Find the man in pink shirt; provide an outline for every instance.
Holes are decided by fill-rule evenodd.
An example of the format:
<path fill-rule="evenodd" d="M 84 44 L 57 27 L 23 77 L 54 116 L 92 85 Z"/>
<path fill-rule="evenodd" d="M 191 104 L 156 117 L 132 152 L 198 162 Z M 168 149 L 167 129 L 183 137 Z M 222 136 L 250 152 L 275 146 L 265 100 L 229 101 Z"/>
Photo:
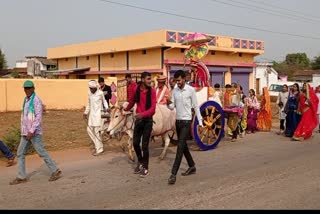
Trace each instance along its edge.
<path fill-rule="evenodd" d="M 134 149 L 138 159 L 138 164 L 134 171 L 135 174 L 140 174 L 140 177 L 146 177 L 149 173 L 149 144 L 153 123 L 153 115 L 155 114 L 156 104 L 156 91 L 151 86 L 151 74 L 148 72 L 143 72 L 141 75 L 141 82 L 135 89 L 134 96 L 130 97 L 128 106 L 123 111 L 129 111 L 136 103 L 137 107 L 136 110 L 134 127 L 133 142 Z M 142 153 L 140 147 L 141 137 L 142 139 Z"/>

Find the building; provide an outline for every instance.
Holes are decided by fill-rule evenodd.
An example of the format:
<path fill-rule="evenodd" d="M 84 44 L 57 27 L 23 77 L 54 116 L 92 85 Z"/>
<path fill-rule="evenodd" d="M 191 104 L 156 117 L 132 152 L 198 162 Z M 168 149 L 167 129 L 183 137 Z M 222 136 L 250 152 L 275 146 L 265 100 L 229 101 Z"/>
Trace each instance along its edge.
<path fill-rule="evenodd" d="M 272 67 L 273 63 L 263 62 L 257 62 L 256 65 L 255 69 L 254 67 L 255 79 L 255 86 L 254 88 L 257 94 L 262 94 L 262 91 L 263 87 L 267 87 L 269 88 L 271 84 L 279 83 L 278 82 L 278 72 Z"/>
<path fill-rule="evenodd" d="M 149 32 L 123 37 L 64 46 L 47 49 L 47 58 L 56 62 L 58 70 L 54 72 L 59 78 L 82 79 L 95 79 L 99 76 L 115 76 L 122 79 L 126 73 L 138 74 L 147 70 L 155 76 L 157 74 L 164 74 L 170 77 L 176 69 L 189 69 L 188 66 L 184 66 L 184 50 L 190 46 L 182 45 L 187 35 L 195 32 L 187 32 L 171 30 L 159 30 L 157 31 Z M 210 51 L 203 61 L 207 66 L 210 72 L 212 84 L 219 83 L 222 85 L 233 82 L 241 84 L 246 94 L 254 85 L 254 80 L 253 68 L 256 66 L 254 62 L 254 57 L 264 53 L 264 42 L 255 40 L 229 37 L 207 34 L 213 39 L 208 43 Z"/>
<path fill-rule="evenodd" d="M 293 75 L 293 80 L 297 82 L 309 82 L 307 83 L 313 82 L 313 75 L 320 75 L 320 70 L 298 70 L 300 71 L 295 71 Z"/>
<path fill-rule="evenodd" d="M 40 77 L 45 78 L 46 76 L 46 71 L 55 70 L 56 70 L 56 62 L 51 60 L 47 59 L 47 57 L 39 56 L 26 56 L 24 60 L 20 60 L 16 61 L 16 65 L 14 69 L 12 70 L 19 73 L 19 76 L 26 77 Z"/>

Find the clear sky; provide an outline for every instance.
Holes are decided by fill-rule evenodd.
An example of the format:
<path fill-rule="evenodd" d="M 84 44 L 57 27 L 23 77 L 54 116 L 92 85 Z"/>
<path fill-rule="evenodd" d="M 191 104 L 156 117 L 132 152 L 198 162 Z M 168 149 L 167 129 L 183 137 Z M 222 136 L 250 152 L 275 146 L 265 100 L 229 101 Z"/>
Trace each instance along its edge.
<path fill-rule="evenodd" d="M 320 14 L 318 13 L 320 6 L 320 0 L 211 0 L 113 0 L 113 1 L 145 8 L 207 20 L 211 22 L 172 16 L 108 3 L 101 0 L 0 0 L 0 47 L 6 55 L 9 66 L 14 67 L 16 60 L 24 59 L 26 55 L 46 55 L 47 48 L 115 37 L 162 29 L 209 33 L 215 35 L 222 35 L 261 40 L 265 40 L 265 54 L 255 60 L 259 61 L 284 60 L 286 53 L 305 52 L 311 58 L 320 55 Z M 215 21 L 230 24 L 262 29 L 266 30 L 316 38 L 314 39 L 297 37 L 235 27 L 228 25 L 213 23 Z"/>

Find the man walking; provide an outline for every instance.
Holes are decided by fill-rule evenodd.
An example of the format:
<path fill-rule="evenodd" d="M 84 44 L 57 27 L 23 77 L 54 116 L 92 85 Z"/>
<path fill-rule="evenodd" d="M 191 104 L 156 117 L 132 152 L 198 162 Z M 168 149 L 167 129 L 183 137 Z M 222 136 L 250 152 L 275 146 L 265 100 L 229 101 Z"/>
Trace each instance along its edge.
<path fill-rule="evenodd" d="M 141 75 L 141 82 L 135 90 L 135 95 L 130 98 L 128 106 L 123 111 L 129 111 L 136 103 L 137 107 L 136 110 L 134 127 L 133 142 L 134 149 L 138 159 L 138 164 L 134 171 L 135 174 L 140 174 L 140 177 L 146 177 L 149 173 L 149 144 L 153 123 L 153 115 L 155 114 L 156 104 L 156 93 L 155 89 L 151 88 L 151 74 L 148 72 L 143 72 Z M 142 153 L 140 147 L 141 137 L 142 139 Z"/>
<path fill-rule="evenodd" d="M 194 88 L 186 84 L 185 73 L 183 70 L 178 70 L 174 75 L 177 85 L 173 90 L 172 99 L 167 95 L 167 100 L 168 108 L 172 110 L 176 107 L 176 129 L 178 137 L 178 145 L 175 159 L 171 173 L 171 175 L 168 180 L 168 184 L 175 184 L 176 180 L 176 176 L 180 166 L 182 160 L 183 154 L 188 162 L 189 167 L 186 172 L 182 173 L 182 176 L 187 176 L 196 173 L 196 169 L 195 164 L 188 147 L 186 141 L 189 135 L 190 129 L 191 128 L 192 114 L 191 109 L 194 108 L 196 114 L 199 122 L 199 126 L 203 126 L 202 118 L 196 97 L 196 93 Z"/>
<path fill-rule="evenodd" d="M 26 80 L 23 85 L 26 96 L 24 99 L 21 118 L 21 140 L 18 149 L 17 154 L 19 170 L 18 176 L 9 184 L 13 185 L 22 183 L 27 182 L 25 164 L 25 155 L 27 148 L 28 144 L 31 143 L 39 155 L 44 161 L 50 170 L 51 172 L 51 176 L 48 181 L 55 181 L 61 177 L 61 171 L 57 167 L 45 149 L 42 140 L 42 119 L 43 107 L 42 102 L 35 92 L 34 82 Z"/>
<path fill-rule="evenodd" d="M 9 167 L 15 164 L 14 160 L 15 158 L 14 154 L 12 154 L 12 153 L 6 145 L 0 140 L 0 150 L 8 160 L 7 165 L 5 166 Z"/>
<path fill-rule="evenodd" d="M 100 133 L 103 126 L 102 122 L 103 122 L 102 118 L 101 117 L 101 111 L 105 111 L 109 108 L 102 91 L 98 90 L 98 85 L 96 81 L 92 80 L 88 82 L 89 88 L 89 92 L 88 101 L 84 114 L 84 119 L 88 119 L 88 121 L 87 130 L 88 134 L 95 145 L 95 151 L 92 155 L 97 156 L 103 153 L 104 149 L 103 150 L 103 145 Z"/>
<path fill-rule="evenodd" d="M 109 100 L 111 99 L 112 95 L 112 91 L 110 86 L 105 84 L 104 78 L 102 77 L 101 76 L 98 80 L 99 86 L 100 84 L 100 89 L 103 93 L 106 101 L 108 105 L 109 107 L 110 105 Z"/>

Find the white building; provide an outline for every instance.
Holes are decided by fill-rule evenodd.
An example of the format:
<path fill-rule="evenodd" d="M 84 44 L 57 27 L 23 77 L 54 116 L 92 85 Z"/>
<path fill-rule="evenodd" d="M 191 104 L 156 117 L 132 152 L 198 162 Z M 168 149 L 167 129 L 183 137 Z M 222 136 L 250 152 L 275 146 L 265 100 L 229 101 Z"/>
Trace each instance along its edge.
<path fill-rule="evenodd" d="M 254 67 L 255 81 L 256 79 L 254 86 L 255 84 L 255 89 L 257 94 L 262 94 L 262 89 L 267 86 L 269 88 L 270 85 L 278 82 L 278 72 L 274 69 L 272 67 L 273 64 L 272 63 L 264 62 L 257 62 L 256 65 L 257 65 L 255 69 Z"/>
<path fill-rule="evenodd" d="M 53 61 L 46 58 L 47 57 L 35 56 L 26 56 L 25 58 L 27 59 L 23 60 L 16 61 L 16 67 L 14 68 L 24 69 L 22 68 L 27 69 L 27 75 L 34 77 L 41 77 L 45 76 L 45 71 L 51 70 L 56 68 L 56 62 Z"/>

